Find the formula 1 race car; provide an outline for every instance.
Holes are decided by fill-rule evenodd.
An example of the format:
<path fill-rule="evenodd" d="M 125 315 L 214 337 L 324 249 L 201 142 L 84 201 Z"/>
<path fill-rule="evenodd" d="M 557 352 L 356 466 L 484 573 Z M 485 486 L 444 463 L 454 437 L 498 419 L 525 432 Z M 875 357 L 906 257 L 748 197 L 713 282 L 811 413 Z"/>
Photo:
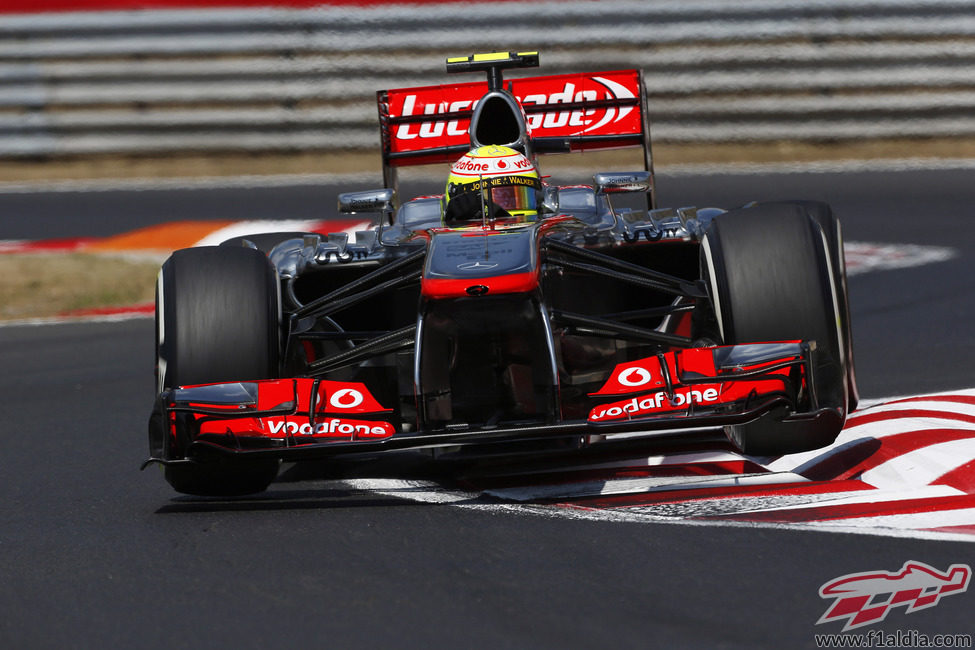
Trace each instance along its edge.
<path fill-rule="evenodd" d="M 163 464 L 167 479 L 178 492 L 206 495 L 246 494 L 265 490 L 283 462 L 410 449 L 459 450 L 467 453 L 566 450 L 704 428 L 722 431 L 744 454 L 777 455 L 826 446 L 834 440 L 856 402 L 841 226 L 827 204 L 803 201 L 754 203 L 736 209 L 656 208 L 644 81 L 640 70 L 503 79 L 504 69 L 538 66 L 538 53 L 502 53 L 447 59 L 447 72 L 486 72 L 486 81 L 378 92 L 385 188 L 340 195 L 341 212 L 377 215 L 371 229 L 350 234 L 267 233 L 174 252 L 161 268 L 157 290 L 157 396 L 149 424 L 150 462 Z M 552 186 L 539 177 L 536 160 L 543 154 L 642 146 L 643 170 L 594 174 L 592 185 Z M 451 164 L 445 193 L 398 202 L 397 170 L 404 165 Z"/>

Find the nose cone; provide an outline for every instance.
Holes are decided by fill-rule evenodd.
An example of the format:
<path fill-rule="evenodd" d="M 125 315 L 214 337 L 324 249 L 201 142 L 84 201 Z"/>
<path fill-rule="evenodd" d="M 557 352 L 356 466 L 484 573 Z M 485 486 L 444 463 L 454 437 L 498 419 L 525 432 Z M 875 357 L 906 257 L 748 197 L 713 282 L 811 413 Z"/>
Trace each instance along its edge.
<path fill-rule="evenodd" d="M 536 233 L 534 228 L 522 228 L 515 230 L 450 232 L 438 233 L 432 238 L 421 283 L 421 292 L 425 298 L 436 299 L 532 292 L 538 287 L 539 276 Z"/>

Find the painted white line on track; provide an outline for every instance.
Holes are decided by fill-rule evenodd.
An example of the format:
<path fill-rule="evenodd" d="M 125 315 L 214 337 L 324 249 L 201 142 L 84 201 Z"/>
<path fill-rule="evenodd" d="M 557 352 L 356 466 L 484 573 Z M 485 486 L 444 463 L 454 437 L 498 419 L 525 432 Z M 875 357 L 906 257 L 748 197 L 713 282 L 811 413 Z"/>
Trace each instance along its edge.
<path fill-rule="evenodd" d="M 574 483 L 485 490 L 485 494 L 513 501 L 527 501 L 645 493 L 665 490 L 752 486 L 809 482 L 803 477 L 790 472 L 765 472 L 756 474 L 746 474 L 703 476 L 699 475 L 656 477 L 624 479 L 612 479 Z"/>
<path fill-rule="evenodd" d="M 843 245 L 848 275 L 852 276 L 873 271 L 901 269 L 948 261 L 957 256 L 958 252 L 951 247 L 907 244 L 880 244 L 860 242 L 847 242 Z"/>
<path fill-rule="evenodd" d="M 366 491 L 373 494 L 402 498 L 424 503 L 445 504 L 476 500 L 481 494 L 445 489 L 436 483 L 428 481 L 375 478 L 344 479 L 342 483 L 352 489 Z"/>
<path fill-rule="evenodd" d="M 975 508 L 962 508 L 964 509 L 939 510 L 923 513 L 895 514 L 876 517 L 849 518 L 810 522 L 806 523 L 825 529 L 833 527 L 854 527 L 909 530 L 940 528 L 955 526 L 972 526 L 975 521 Z M 975 542 L 975 535 L 971 535 L 969 541 Z"/>
<path fill-rule="evenodd" d="M 72 325 L 94 323 L 114 323 L 142 319 L 153 319 L 155 315 L 151 312 L 135 311 L 112 314 L 86 315 L 82 316 L 73 315 L 0 321 L 0 328 L 31 326 Z"/>
<path fill-rule="evenodd" d="M 932 499 L 946 497 L 962 496 L 966 493 L 953 487 L 944 485 L 922 486 L 908 491 L 894 488 L 883 490 L 859 490 L 848 492 L 822 493 L 814 495 L 800 495 L 806 497 L 816 496 L 816 500 L 806 503 L 802 503 L 800 498 L 795 499 L 795 503 L 778 505 L 774 500 L 780 497 L 771 497 L 771 501 L 765 503 L 766 497 L 758 497 L 755 507 L 735 511 L 735 514 L 742 514 L 762 512 L 797 510 L 814 505 L 823 507 L 868 504 L 880 502 L 889 503 L 895 503 L 899 501 L 911 501 L 917 499 Z"/>
<path fill-rule="evenodd" d="M 784 524 L 780 523 L 728 521 L 730 520 L 716 521 L 673 520 L 669 521 L 654 521 L 657 523 L 696 526 L 773 529 L 792 532 L 797 531 L 829 533 L 841 533 L 861 535 L 939 541 L 975 543 L 975 535 L 931 530 L 924 528 L 919 529 L 901 528 L 883 525 L 883 522 L 872 522 L 878 525 L 869 527 L 849 524 L 849 519 L 833 522 L 809 522 Z M 929 528 L 944 527 L 944 523 Z"/>
<path fill-rule="evenodd" d="M 848 492 L 794 494 L 750 496 L 731 496 L 709 499 L 700 499 L 692 501 L 674 501 L 644 505 L 638 505 L 614 508 L 651 517 L 669 519 L 682 518 L 680 519 L 711 517 L 756 512 L 785 510 L 791 508 L 803 508 L 813 506 L 827 505 L 847 497 L 854 497 L 864 491 L 856 490 Z"/>

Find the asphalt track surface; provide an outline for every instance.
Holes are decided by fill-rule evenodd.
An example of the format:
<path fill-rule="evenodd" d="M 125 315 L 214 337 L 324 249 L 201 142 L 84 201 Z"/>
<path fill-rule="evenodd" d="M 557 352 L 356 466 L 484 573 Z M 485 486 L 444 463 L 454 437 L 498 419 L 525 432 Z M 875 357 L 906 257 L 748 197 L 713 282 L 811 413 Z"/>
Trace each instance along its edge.
<path fill-rule="evenodd" d="M 101 647 L 480 647 L 527 648 L 678 647 L 815 647 L 814 634 L 839 630 L 814 625 L 828 604 L 817 595 L 821 584 L 843 574 L 876 569 L 894 570 L 912 559 L 940 568 L 971 561 L 974 546 L 958 542 L 768 529 L 590 521 L 425 504 L 350 489 L 340 482 L 315 479 L 280 481 L 261 498 L 214 501 L 175 496 L 155 470 L 137 471 L 146 454 L 145 423 L 152 395 L 152 322 L 146 319 L 121 322 L 0 328 L 0 455 L 6 462 L 0 477 L 0 646 L 7 648 Z M 916 268 L 869 273 L 850 278 L 858 373 L 862 393 L 869 398 L 967 388 L 973 383 L 975 297 L 975 187 L 970 172 L 925 172 L 659 178 L 662 205 L 736 205 L 755 198 L 810 198 L 830 201 L 843 220 L 847 240 L 950 246 L 959 252 L 953 260 Z M 171 219 L 317 218 L 332 209 L 336 187 L 0 195 L 0 239 L 107 235 Z M 972 634 L 970 592 L 908 616 L 898 611 L 873 629 Z"/>

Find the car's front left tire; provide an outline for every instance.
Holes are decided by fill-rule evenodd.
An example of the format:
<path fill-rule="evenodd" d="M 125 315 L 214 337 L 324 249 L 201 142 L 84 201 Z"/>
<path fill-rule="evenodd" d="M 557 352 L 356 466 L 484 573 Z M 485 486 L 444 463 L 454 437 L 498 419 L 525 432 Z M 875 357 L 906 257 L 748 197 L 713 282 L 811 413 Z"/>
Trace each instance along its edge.
<path fill-rule="evenodd" d="M 729 438 L 746 453 L 756 455 L 779 455 L 821 447 L 831 443 L 842 428 L 849 402 L 847 381 L 848 371 L 839 295 L 828 243 L 821 226 L 799 203 L 759 204 L 722 214 L 713 221 L 702 243 L 702 274 L 707 278 L 713 311 L 724 344 L 795 340 L 816 341 L 813 356 L 814 370 L 805 400 L 809 399 L 809 388 L 816 392 L 818 417 L 803 420 L 783 419 L 789 413 L 774 413 L 749 423 L 725 427 Z"/>

